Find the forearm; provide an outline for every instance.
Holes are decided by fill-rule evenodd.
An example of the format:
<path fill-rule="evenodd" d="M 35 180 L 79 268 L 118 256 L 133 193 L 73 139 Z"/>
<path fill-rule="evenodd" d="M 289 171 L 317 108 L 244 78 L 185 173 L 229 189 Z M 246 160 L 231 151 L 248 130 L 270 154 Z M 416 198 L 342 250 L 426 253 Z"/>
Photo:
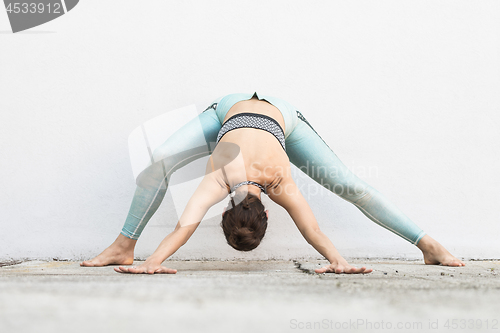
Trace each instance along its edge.
<path fill-rule="evenodd" d="M 339 259 L 343 258 L 337 250 L 329 238 L 320 230 L 312 230 L 304 234 L 306 241 L 310 244 L 331 263 L 336 263 Z"/>
<path fill-rule="evenodd" d="M 155 251 L 147 260 L 153 262 L 160 264 L 176 252 L 180 247 L 186 243 L 192 233 L 183 228 L 176 228 L 175 230 L 165 237 L 165 239 L 163 240 Z"/>

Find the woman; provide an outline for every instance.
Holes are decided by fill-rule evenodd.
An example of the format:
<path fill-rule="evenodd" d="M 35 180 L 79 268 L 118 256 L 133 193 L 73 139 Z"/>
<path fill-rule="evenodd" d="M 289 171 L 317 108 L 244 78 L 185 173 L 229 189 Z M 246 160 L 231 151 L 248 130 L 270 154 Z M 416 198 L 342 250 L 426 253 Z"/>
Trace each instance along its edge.
<path fill-rule="evenodd" d="M 140 177 L 130 210 L 121 233 L 112 245 L 94 259 L 82 262 L 81 266 L 129 265 L 133 263 L 135 244 L 143 229 L 160 204 L 165 194 L 170 176 L 174 171 L 196 159 L 211 153 L 205 176 L 188 203 L 174 231 L 165 238 L 154 253 L 139 267 L 118 266 L 115 270 L 122 273 L 176 273 L 175 269 L 166 268 L 160 264 L 187 242 L 210 207 L 224 199 L 230 192 L 231 196 L 228 206 L 223 213 L 221 225 L 229 245 L 238 250 L 249 251 L 258 246 L 265 233 L 268 215 L 260 200 L 262 191 L 272 200 L 285 208 L 304 237 L 330 264 L 315 271 L 319 273 L 370 273 L 372 269 L 353 267 L 341 256 L 326 235 L 322 233 L 308 204 L 291 177 L 290 161 L 321 185 L 353 204 L 371 220 L 417 246 L 422 251 L 425 264 L 440 264 L 450 266 L 465 266 L 463 262 L 454 257 L 440 244 L 425 233 L 382 194 L 352 173 L 340 160 L 297 109 L 285 101 L 271 96 L 260 96 L 255 94 L 231 94 L 218 99 L 196 118 L 188 123 L 173 135 L 153 153 L 154 161 L 159 161 Z M 215 148 L 202 151 L 196 148 L 203 139 L 208 143 L 216 143 Z M 200 123 L 203 134 L 196 130 Z"/>

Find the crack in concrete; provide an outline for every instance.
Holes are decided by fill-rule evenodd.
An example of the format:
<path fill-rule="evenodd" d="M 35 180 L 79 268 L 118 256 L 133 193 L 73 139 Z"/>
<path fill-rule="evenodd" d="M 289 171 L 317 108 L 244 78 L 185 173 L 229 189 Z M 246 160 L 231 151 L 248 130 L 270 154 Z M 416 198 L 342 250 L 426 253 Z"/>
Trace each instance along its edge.
<path fill-rule="evenodd" d="M 15 265 L 22 263 L 22 261 L 14 260 L 9 260 L 11 261 L 7 261 L 1 262 L 0 260 L 0 267 L 10 266 Z"/>
<path fill-rule="evenodd" d="M 309 269 L 302 267 L 302 264 L 296 260 L 293 260 L 295 267 L 296 268 L 302 272 L 311 275 L 320 275 L 315 272 Z"/>

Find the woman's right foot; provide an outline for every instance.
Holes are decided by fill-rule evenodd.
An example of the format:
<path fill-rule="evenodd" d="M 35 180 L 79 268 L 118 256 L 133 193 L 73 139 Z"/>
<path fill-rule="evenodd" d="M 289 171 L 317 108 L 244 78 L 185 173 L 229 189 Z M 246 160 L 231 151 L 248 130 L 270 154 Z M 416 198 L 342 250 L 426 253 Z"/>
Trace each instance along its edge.
<path fill-rule="evenodd" d="M 430 265 L 435 265 L 452 266 L 456 267 L 465 266 L 465 263 L 455 257 L 449 252 L 439 243 L 426 234 L 420 241 L 417 246 L 421 249 L 424 256 L 424 260 L 425 264 Z"/>
<path fill-rule="evenodd" d="M 120 234 L 113 244 L 112 244 L 100 254 L 92 260 L 83 261 L 79 266 L 92 267 L 99 267 L 109 265 L 131 265 L 134 260 L 134 251 L 135 245 L 137 241 L 126 237 Z"/>

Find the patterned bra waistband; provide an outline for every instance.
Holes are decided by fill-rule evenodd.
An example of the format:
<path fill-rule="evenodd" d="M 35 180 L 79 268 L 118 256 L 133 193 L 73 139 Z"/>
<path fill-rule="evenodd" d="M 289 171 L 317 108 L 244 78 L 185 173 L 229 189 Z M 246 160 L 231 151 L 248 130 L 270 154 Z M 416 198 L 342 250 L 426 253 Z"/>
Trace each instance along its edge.
<path fill-rule="evenodd" d="M 235 185 L 230 189 L 230 193 L 234 192 L 237 188 L 243 185 L 254 185 L 260 188 L 263 193 L 267 194 L 266 188 L 262 185 L 256 182 L 252 181 L 244 181 Z"/>
<path fill-rule="evenodd" d="M 217 138 L 216 143 L 218 143 L 223 136 L 228 132 L 235 129 L 242 128 L 254 128 L 264 130 L 274 135 L 281 145 L 286 152 L 285 141 L 285 137 L 284 132 L 282 128 L 276 120 L 266 115 L 259 114 L 253 113 L 239 113 L 231 117 L 224 123 L 219 132 Z"/>

